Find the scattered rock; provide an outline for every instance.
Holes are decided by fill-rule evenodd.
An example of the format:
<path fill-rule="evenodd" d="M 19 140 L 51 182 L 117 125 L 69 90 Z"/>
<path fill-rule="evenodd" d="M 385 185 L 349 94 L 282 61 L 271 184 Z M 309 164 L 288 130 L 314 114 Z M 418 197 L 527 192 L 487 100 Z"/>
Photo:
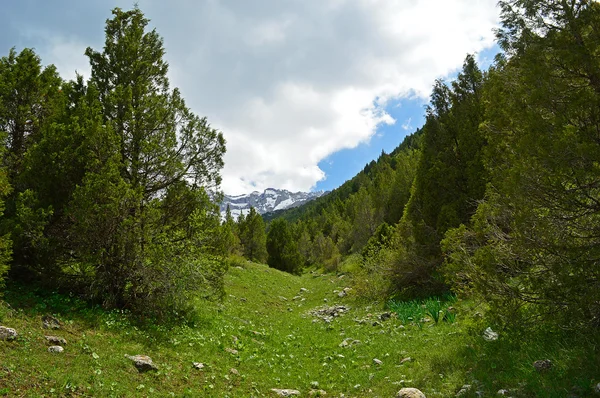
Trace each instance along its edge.
<path fill-rule="evenodd" d="M 42 320 L 43 328 L 48 329 L 56 330 L 61 328 L 61 322 L 56 318 L 50 315 L 46 315 L 42 317 Z"/>
<path fill-rule="evenodd" d="M 309 391 L 309 396 L 314 396 L 318 397 L 325 396 L 327 395 L 326 391 L 319 389 L 313 389 Z"/>
<path fill-rule="evenodd" d="M 288 389 L 276 389 L 274 388 L 270 390 L 274 392 L 279 396 L 284 397 L 299 395 L 300 395 L 300 392 L 298 390 Z"/>
<path fill-rule="evenodd" d="M 379 315 L 380 322 L 381 321 L 385 321 L 391 318 L 392 317 L 392 313 L 390 312 L 385 312 Z"/>
<path fill-rule="evenodd" d="M 312 389 L 318 389 L 319 385 L 318 381 L 312 381 L 310 384 Z"/>
<path fill-rule="evenodd" d="M 539 372 L 544 372 L 550 370 L 553 366 L 553 364 L 551 360 L 547 359 L 543 360 L 538 360 L 533 363 L 533 367 Z"/>
<path fill-rule="evenodd" d="M 595 389 L 594 387 L 594 391 L 596 394 L 600 394 L 600 383 L 596 384 Z"/>
<path fill-rule="evenodd" d="M 348 287 L 345 288 L 341 291 L 338 293 L 338 297 L 342 298 L 346 296 L 347 296 L 348 292 L 352 289 Z"/>
<path fill-rule="evenodd" d="M 457 392 L 456 397 L 460 397 L 464 396 L 468 394 L 472 387 L 471 385 L 466 384 L 462 386 L 461 389 Z"/>
<path fill-rule="evenodd" d="M 288 299 L 287 298 L 283 296 L 279 296 L 279 299 L 283 301 L 288 301 Z"/>
<path fill-rule="evenodd" d="M 225 351 L 233 355 L 238 355 L 238 350 L 230 348 L 225 348 Z"/>
<path fill-rule="evenodd" d="M 192 364 L 195 369 L 201 370 L 207 366 L 204 363 L 194 362 Z"/>
<path fill-rule="evenodd" d="M 0 340 L 11 340 L 15 339 L 18 335 L 18 334 L 15 329 L 3 326 L 0 326 Z"/>
<path fill-rule="evenodd" d="M 300 287 L 300 292 L 303 293 L 308 292 L 308 289 L 302 287 L 301 289 Z"/>
<path fill-rule="evenodd" d="M 134 365 L 140 373 L 153 370 L 158 370 L 158 367 L 155 365 L 150 357 L 145 355 L 137 355 L 133 356 L 125 355 L 125 357 L 133 361 Z"/>
<path fill-rule="evenodd" d="M 405 357 L 407 358 L 403 358 L 400 362 L 401 365 L 407 363 L 407 362 L 411 362 L 413 359 L 410 357 Z"/>
<path fill-rule="evenodd" d="M 372 326 L 377 327 L 375 326 L 380 326 L 381 324 L 377 321 L 376 321 L 372 323 Z"/>
<path fill-rule="evenodd" d="M 500 389 L 502 390 L 498 390 L 497 395 L 505 396 L 509 394 L 509 391 L 505 389 Z"/>
<path fill-rule="evenodd" d="M 362 343 L 359 341 L 361 340 L 357 340 L 350 338 L 345 338 L 339 345 L 339 347 L 344 348 L 353 345 Z"/>
<path fill-rule="evenodd" d="M 350 309 L 348 307 L 341 305 L 336 305 L 329 307 L 323 307 L 319 308 L 309 311 L 311 315 L 321 319 L 326 322 L 330 322 L 334 318 L 342 315 Z"/>
<path fill-rule="evenodd" d="M 57 336 L 45 336 L 46 340 L 50 343 L 54 345 L 66 345 L 67 343 L 67 342 L 64 338 Z"/>
<path fill-rule="evenodd" d="M 374 358 L 373 361 L 376 365 L 382 365 L 383 363 L 382 361 L 376 358 Z"/>
<path fill-rule="evenodd" d="M 426 396 L 419 390 L 415 388 L 403 388 L 397 392 L 396 398 L 426 398 Z"/>
<path fill-rule="evenodd" d="M 489 326 L 488 328 L 486 328 L 483 334 L 484 341 L 485 340 L 489 342 L 498 340 L 498 333 L 493 331 Z"/>
<path fill-rule="evenodd" d="M 48 352 L 53 353 L 62 353 L 64 350 L 64 348 L 60 346 L 55 345 L 53 346 L 48 347 Z"/>
<path fill-rule="evenodd" d="M 295 296 L 291 299 L 294 301 L 302 299 L 302 296 L 297 295 L 299 296 Z"/>
<path fill-rule="evenodd" d="M 239 376 L 240 374 L 238 370 L 234 368 L 231 368 L 230 371 L 231 374 Z"/>

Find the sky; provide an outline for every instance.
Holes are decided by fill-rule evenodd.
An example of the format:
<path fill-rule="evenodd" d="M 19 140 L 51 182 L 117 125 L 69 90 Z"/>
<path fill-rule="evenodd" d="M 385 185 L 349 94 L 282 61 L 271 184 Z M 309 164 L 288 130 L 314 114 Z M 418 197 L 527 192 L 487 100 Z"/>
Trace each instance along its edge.
<path fill-rule="evenodd" d="M 222 131 L 227 141 L 222 189 L 226 194 L 240 194 L 271 187 L 293 191 L 332 190 L 348 180 L 383 151 L 389 153 L 408 135 L 423 124 L 425 106 L 435 79 L 452 80 L 467 54 L 475 54 L 484 68 L 497 50 L 493 30 L 498 26 L 499 14 L 495 0 L 175 0 L 138 0 L 138 5 L 164 40 L 172 87 L 179 87 L 188 106 L 199 116 L 206 116 L 211 126 Z M 77 72 L 89 78 L 89 63 L 83 52 L 88 46 L 100 51 L 104 42 L 104 25 L 113 7 L 131 8 L 134 2 L 115 0 L 17 0 L 2 2 L 3 22 L 0 26 L 0 56 L 7 55 L 10 48 L 34 47 L 44 64 L 55 64 L 63 78 L 72 79 Z"/>

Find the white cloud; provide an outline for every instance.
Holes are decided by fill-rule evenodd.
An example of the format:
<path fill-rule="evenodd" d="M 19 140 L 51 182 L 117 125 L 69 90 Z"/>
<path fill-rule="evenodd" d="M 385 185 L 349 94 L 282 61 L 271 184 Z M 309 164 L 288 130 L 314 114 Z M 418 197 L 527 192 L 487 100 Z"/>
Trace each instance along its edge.
<path fill-rule="evenodd" d="M 307 191 L 325 176 L 316 164 L 334 152 L 366 142 L 375 134 L 378 126 L 395 122 L 384 110 L 391 99 L 413 96 L 426 97 L 435 78 L 446 76 L 461 66 L 466 54 L 480 51 L 493 45 L 493 29 L 499 20 L 495 0 L 335 0 L 312 1 L 248 0 L 163 2 L 158 0 L 141 0 L 140 6 L 165 40 L 172 84 L 180 87 L 189 106 L 199 115 L 207 116 L 212 125 L 223 131 L 228 142 L 223 173 L 223 188 L 226 193 L 235 194 L 272 187 Z M 77 39 L 55 39 L 51 52 L 61 71 L 82 67 L 79 61 L 84 48 Z M 86 43 L 99 49 L 100 43 Z M 102 25 L 89 28 L 102 30 Z"/>

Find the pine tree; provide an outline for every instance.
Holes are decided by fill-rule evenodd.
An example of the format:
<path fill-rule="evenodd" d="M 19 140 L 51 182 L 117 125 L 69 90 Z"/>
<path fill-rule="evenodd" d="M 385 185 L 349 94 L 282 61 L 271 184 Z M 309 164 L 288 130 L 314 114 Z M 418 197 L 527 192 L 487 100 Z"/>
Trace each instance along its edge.
<path fill-rule="evenodd" d="M 241 216 L 238 221 L 240 233 L 240 240 L 243 247 L 243 255 L 249 260 L 263 263 L 267 260 L 266 239 L 265 225 L 261 215 L 251 206 L 250 212 L 244 217 Z"/>
<path fill-rule="evenodd" d="M 290 273 L 299 273 L 302 265 L 302 259 L 296 242 L 293 237 L 289 224 L 286 220 L 280 218 L 273 221 L 270 225 L 269 232 L 267 236 L 266 245 L 268 256 L 268 266 Z"/>
<path fill-rule="evenodd" d="M 78 255 L 79 269 L 93 268 L 91 293 L 111 306 L 128 307 L 163 316 L 171 308 L 180 308 L 186 305 L 184 297 L 197 287 L 221 284 L 218 255 L 218 209 L 208 198 L 204 188 L 219 186 L 225 142 L 221 133 L 209 127 L 207 121 L 196 116 L 187 108 L 178 90 L 169 87 L 163 42 L 155 30 L 146 31 L 148 21 L 137 7 L 130 11 L 113 10 L 113 18 L 107 21 L 105 46 L 101 53 L 87 48 L 86 53 L 90 60 L 92 75 L 88 89 L 89 116 L 85 122 L 87 156 L 86 175 L 74 195 L 69 211 L 73 221 L 73 243 Z"/>

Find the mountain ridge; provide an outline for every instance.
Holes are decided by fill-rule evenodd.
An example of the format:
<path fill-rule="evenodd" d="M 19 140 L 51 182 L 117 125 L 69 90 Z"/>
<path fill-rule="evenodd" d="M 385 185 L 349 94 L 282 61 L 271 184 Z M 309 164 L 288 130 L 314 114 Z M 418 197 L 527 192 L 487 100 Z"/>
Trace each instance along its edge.
<path fill-rule="evenodd" d="M 221 218 L 225 217 L 227 205 L 230 209 L 231 214 L 235 220 L 242 214 L 247 215 L 253 206 L 260 215 L 275 211 L 287 209 L 299 206 L 326 194 L 326 191 L 304 192 L 292 192 L 285 189 L 267 188 L 263 192 L 255 191 L 249 194 L 233 195 L 224 194 L 220 207 Z"/>

